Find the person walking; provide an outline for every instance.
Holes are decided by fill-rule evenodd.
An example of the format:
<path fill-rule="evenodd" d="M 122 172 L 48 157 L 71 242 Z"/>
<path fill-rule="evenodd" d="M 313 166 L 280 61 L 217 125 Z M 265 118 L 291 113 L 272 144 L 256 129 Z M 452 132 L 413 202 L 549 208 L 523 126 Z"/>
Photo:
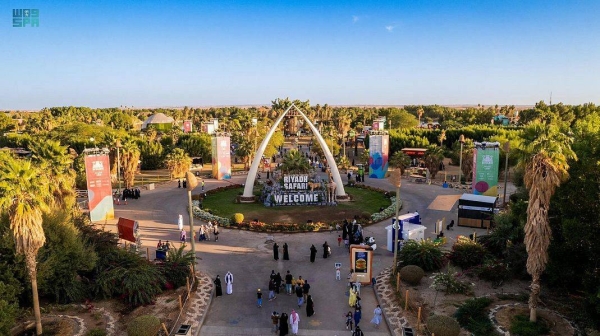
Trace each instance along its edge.
<path fill-rule="evenodd" d="M 201 187 L 201 191 L 204 192 L 205 186 L 205 182 L 206 181 L 202 180 Z"/>
<path fill-rule="evenodd" d="M 299 322 L 300 320 L 299 315 L 296 311 L 292 309 L 289 319 L 289 322 L 291 326 L 293 336 L 298 334 L 298 328 Z"/>
<path fill-rule="evenodd" d="M 341 247 L 342 238 L 341 235 L 338 235 L 337 242 L 338 240 L 338 247 Z"/>
<path fill-rule="evenodd" d="M 215 224 L 214 225 L 213 233 L 215 237 L 215 242 L 217 242 L 219 237 L 219 231 L 218 226 L 219 225 Z"/>
<path fill-rule="evenodd" d="M 210 234 L 212 230 L 213 232 L 213 226 L 211 222 L 212 221 L 208 221 L 207 226 L 206 224 L 205 236 L 206 240 L 210 241 Z"/>
<path fill-rule="evenodd" d="M 178 216 L 178 227 L 179 231 L 183 230 L 183 217 L 180 213 Z"/>
<path fill-rule="evenodd" d="M 279 260 L 279 250 L 278 252 L 279 245 L 275 242 L 273 246 L 273 252 L 274 260 Z"/>
<path fill-rule="evenodd" d="M 262 307 L 262 293 L 260 287 L 257 291 L 257 305 L 259 308 Z"/>
<path fill-rule="evenodd" d="M 288 335 L 289 331 L 288 322 L 288 316 L 286 313 L 282 313 L 280 317 L 279 326 L 279 336 L 284 336 Z"/>
<path fill-rule="evenodd" d="M 296 288 L 297 304 L 299 308 L 300 308 L 303 303 L 303 290 L 301 285 L 297 285 Z"/>
<path fill-rule="evenodd" d="M 307 300 L 306 308 L 307 316 L 310 317 L 315 314 L 314 309 L 314 303 L 311 295 L 308 295 Z"/>
<path fill-rule="evenodd" d="M 309 296 L 310 285 L 309 285 L 307 280 L 306 279 L 302 287 L 303 291 L 303 296 L 305 301 L 307 300 L 307 296 Z"/>
<path fill-rule="evenodd" d="M 351 311 L 348 311 L 348 313 L 344 315 L 345 319 L 346 327 L 346 329 L 350 329 L 352 332 L 353 328 L 353 315 Z"/>
<path fill-rule="evenodd" d="M 186 231 L 182 229 L 180 233 L 180 241 L 183 243 L 185 243 L 186 239 Z"/>
<path fill-rule="evenodd" d="M 382 319 L 382 310 L 379 304 L 377 306 L 374 310 L 374 316 L 370 322 L 373 324 L 375 324 L 375 328 L 377 328 L 378 329 Z"/>
<path fill-rule="evenodd" d="M 214 281 L 216 297 L 218 297 L 222 296 L 222 287 L 221 280 L 219 275 L 218 274 L 216 278 Z"/>
<path fill-rule="evenodd" d="M 354 313 L 354 317 L 355 327 L 358 328 L 359 326 L 360 321 L 362 316 L 361 309 L 357 308 Z"/>
<path fill-rule="evenodd" d="M 268 300 L 271 301 L 275 299 L 276 299 L 275 290 L 275 279 L 274 281 L 273 279 L 269 281 L 268 290 L 269 288 L 269 295 Z"/>
<path fill-rule="evenodd" d="M 323 245 L 323 257 L 325 260 L 328 256 L 329 254 L 329 246 L 327 242 L 326 241 Z"/>
<path fill-rule="evenodd" d="M 279 318 L 280 318 L 279 314 L 275 311 L 274 310 L 271 316 L 272 323 L 273 327 L 273 332 L 276 333 L 277 333 L 279 324 Z"/>
<path fill-rule="evenodd" d="M 352 284 L 349 290 L 349 306 L 351 307 L 355 307 L 357 300 L 357 295 L 355 290 L 353 286 Z"/>
<path fill-rule="evenodd" d="M 289 260 L 289 255 L 288 244 L 286 243 L 284 243 L 283 248 L 283 260 Z"/>
<path fill-rule="evenodd" d="M 226 288 L 226 292 L 229 296 L 230 295 L 232 294 L 233 276 L 231 272 L 229 271 L 228 271 L 225 276 Z"/>
<path fill-rule="evenodd" d="M 356 325 L 356 328 L 352 334 L 352 336 L 364 336 L 364 334 L 358 325 L 357 327 Z"/>
<path fill-rule="evenodd" d="M 178 188 L 181 188 L 181 180 L 178 180 Z"/>
<path fill-rule="evenodd" d="M 280 274 L 279 272 L 278 272 L 275 277 L 275 282 L 276 290 L 275 288 L 276 294 L 280 294 L 280 290 L 282 283 L 283 279 Z"/>
<path fill-rule="evenodd" d="M 310 262 L 313 263 L 314 263 L 317 251 L 316 247 L 313 245 L 315 244 L 313 244 L 310 249 Z"/>
<path fill-rule="evenodd" d="M 285 275 L 286 293 L 289 295 L 293 294 L 292 293 L 292 283 L 293 277 L 289 270 L 288 269 L 286 276 Z"/>

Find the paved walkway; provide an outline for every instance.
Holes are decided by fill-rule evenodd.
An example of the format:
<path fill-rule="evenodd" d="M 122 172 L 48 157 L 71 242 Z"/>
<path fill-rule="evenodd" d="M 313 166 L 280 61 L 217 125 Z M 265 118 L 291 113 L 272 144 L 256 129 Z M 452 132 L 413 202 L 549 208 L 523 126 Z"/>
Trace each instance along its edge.
<path fill-rule="evenodd" d="M 298 309 L 295 297 L 281 294 L 272 302 L 267 301 L 269 273 L 274 270 L 284 276 L 288 269 L 295 277 L 301 276 L 311 284 L 311 293 L 315 302 L 315 315 L 307 318 L 304 306 L 300 308 L 300 335 L 335 335 L 350 334 L 345 328 L 344 314 L 351 310 L 348 304 L 347 287 L 344 273 L 341 281 L 336 281 L 334 263 L 341 262 L 343 270 L 348 270 L 349 256 L 346 249 L 337 246 L 335 233 L 266 234 L 222 228 L 218 243 L 213 241 L 196 243 L 197 256 L 201 258 L 197 268 L 212 279 L 229 271 L 234 275 L 233 295 L 211 298 L 210 285 L 203 287 L 192 299 L 192 308 L 186 318 L 188 322 L 192 322 L 194 335 L 266 335 L 271 324 L 270 316 L 273 311 L 290 313 L 291 309 Z M 177 181 L 159 185 L 153 191 L 143 191 L 140 199 L 130 201 L 128 205 L 115 206 L 115 216 L 139 220 L 143 246 L 150 248 L 151 259 L 158 240 L 177 242 L 179 235 L 176 223 L 178 213 L 184 215 L 185 223 L 187 228 L 187 194 L 185 189 L 177 189 Z M 426 236 L 433 237 L 433 222 L 443 217 L 456 220 L 456 204 L 451 211 L 428 210 L 428 205 L 439 195 L 460 194 L 459 190 L 445 189 L 435 185 L 415 184 L 404 180 L 400 195 L 405 207 L 401 213 L 417 210 L 422 216 L 423 224 L 428 227 Z M 360 325 L 366 335 L 398 335 L 398 319 L 391 319 L 394 325 L 388 327 L 385 320 L 378 330 L 369 322 L 373 316 L 373 310 L 379 302 L 372 287 L 363 287 L 361 291 L 363 315 Z M 384 228 L 390 224 L 388 220 L 365 228 L 365 236 L 374 236 L 379 247 L 374 254 L 373 262 L 374 276 L 378 275 L 393 263 L 393 254 L 385 249 L 387 234 Z M 271 250 L 272 243 L 267 242 L 267 235 L 272 235 L 281 247 L 285 241 L 290 247 L 290 261 L 274 261 Z M 245 176 L 233 176 L 230 181 L 206 180 L 206 190 L 233 183 L 245 183 Z M 366 179 L 366 184 L 388 190 L 395 190 L 388 180 Z M 450 242 L 458 234 L 471 234 L 475 229 L 457 227 L 449 236 Z M 332 256 L 326 260 L 322 258 L 322 245 L 326 240 L 332 247 Z M 317 258 L 314 264 L 309 262 L 309 249 L 312 243 L 318 248 Z M 256 307 L 256 292 L 259 287 L 264 294 L 263 308 Z M 323 211 L 336 211 L 333 207 Z M 201 220 L 195 219 L 197 225 Z"/>

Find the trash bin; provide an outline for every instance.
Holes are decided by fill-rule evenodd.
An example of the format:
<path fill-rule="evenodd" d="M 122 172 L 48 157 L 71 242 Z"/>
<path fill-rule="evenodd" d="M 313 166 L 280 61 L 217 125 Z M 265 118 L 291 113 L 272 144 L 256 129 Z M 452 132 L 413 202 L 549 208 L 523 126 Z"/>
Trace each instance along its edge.
<path fill-rule="evenodd" d="M 175 333 L 174 335 L 179 336 L 191 336 L 191 325 L 182 324 L 179 328 Z"/>
<path fill-rule="evenodd" d="M 155 184 L 153 183 L 149 183 L 147 186 L 147 190 L 154 190 L 155 188 Z"/>

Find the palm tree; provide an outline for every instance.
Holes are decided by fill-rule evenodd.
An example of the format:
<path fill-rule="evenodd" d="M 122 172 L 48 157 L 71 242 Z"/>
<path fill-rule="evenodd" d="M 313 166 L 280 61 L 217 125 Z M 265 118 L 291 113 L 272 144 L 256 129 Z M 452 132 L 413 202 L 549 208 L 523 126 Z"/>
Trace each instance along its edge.
<path fill-rule="evenodd" d="M 431 145 L 427 147 L 424 158 L 425 165 L 431 175 L 430 178 L 433 179 L 439 170 L 439 166 L 444 158 L 443 149 L 436 145 Z"/>
<path fill-rule="evenodd" d="M 418 110 L 417 108 L 418 120 L 419 124 L 418 126 L 420 129 L 421 125 L 421 118 L 424 113 L 424 111 L 422 107 L 423 106 L 419 106 Z"/>
<path fill-rule="evenodd" d="M 408 155 L 401 151 L 396 151 L 392 156 L 389 161 L 389 165 L 392 167 L 399 169 L 401 173 L 401 175 L 403 175 L 406 168 L 410 167 L 411 159 Z"/>
<path fill-rule="evenodd" d="M 301 153 L 294 149 L 288 151 L 284 157 L 281 167 L 281 170 L 286 173 L 299 174 L 308 173 L 310 170 L 310 166 L 307 159 L 303 157 Z"/>
<path fill-rule="evenodd" d="M 529 201 L 527 209 L 527 222 L 525 226 L 525 243 L 528 254 L 527 265 L 527 272 L 532 276 L 531 291 L 529 300 L 530 316 L 530 321 L 535 322 L 537 318 L 537 308 L 540 291 L 540 278 L 547 264 L 548 258 L 547 250 L 550 243 L 551 233 L 548 218 L 550 200 L 557 187 L 568 178 L 568 160 L 577 160 L 576 154 L 571 148 L 572 138 L 561 131 L 558 126 L 535 122 L 525 127 L 523 135 L 523 142 L 518 150 L 519 164 L 525 171 L 524 179 L 525 185 L 529 191 Z"/>
<path fill-rule="evenodd" d="M 186 172 L 189 171 L 192 160 L 184 150 L 180 148 L 175 148 L 171 153 L 167 155 L 166 160 L 166 166 L 170 171 L 172 177 L 177 178 L 184 177 Z"/>
<path fill-rule="evenodd" d="M 438 137 L 438 141 L 440 142 L 440 147 L 443 146 L 443 143 L 446 139 L 446 131 L 444 130 L 443 129 Z"/>
<path fill-rule="evenodd" d="M 37 283 L 37 276 L 36 259 L 38 251 L 45 243 L 45 237 L 42 225 L 42 214 L 48 210 L 51 196 L 45 174 L 32 165 L 31 161 L 19 160 L 7 154 L 0 154 L 0 193 L 0 210 L 7 213 L 10 221 L 10 227 L 15 243 L 16 253 L 24 255 L 28 274 L 31 282 L 33 301 L 33 306 L 36 323 L 36 335 L 42 335 L 42 328 Z"/>
<path fill-rule="evenodd" d="M 135 175 L 138 165 L 140 157 L 140 150 L 136 143 L 132 140 L 127 140 L 122 146 L 120 150 L 120 165 L 123 170 L 123 178 L 126 188 L 130 188 L 134 185 Z"/>
<path fill-rule="evenodd" d="M 33 162 L 40 166 L 41 170 L 46 176 L 50 182 L 49 184 L 50 192 L 52 195 L 53 206 L 60 208 L 71 208 L 75 203 L 75 172 L 73 169 L 73 158 L 68 152 L 67 146 L 61 146 L 60 142 L 51 140 L 42 140 L 37 142 L 32 143 L 31 149 Z"/>

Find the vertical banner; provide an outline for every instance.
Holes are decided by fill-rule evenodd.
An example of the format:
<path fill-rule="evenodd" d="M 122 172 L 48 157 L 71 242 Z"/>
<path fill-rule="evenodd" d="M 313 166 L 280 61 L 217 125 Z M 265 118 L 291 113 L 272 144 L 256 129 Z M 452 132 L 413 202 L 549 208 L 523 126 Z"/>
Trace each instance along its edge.
<path fill-rule="evenodd" d="M 191 133 L 192 131 L 192 121 L 190 120 L 185 120 L 183 123 L 183 132 L 186 133 Z"/>
<path fill-rule="evenodd" d="M 212 172 L 213 178 L 216 178 L 217 180 L 230 179 L 231 175 L 230 136 L 212 136 Z"/>
<path fill-rule="evenodd" d="M 371 134 L 369 140 L 370 138 L 369 147 L 369 177 L 381 179 L 385 178 L 388 168 L 389 140 L 389 135 L 375 135 Z"/>
<path fill-rule="evenodd" d="M 88 194 L 88 207 L 90 211 L 90 218 L 92 222 L 110 219 L 114 219 L 114 212 L 110 171 L 109 156 L 106 154 L 99 154 L 95 155 L 86 155 L 85 160 Z"/>
<path fill-rule="evenodd" d="M 498 196 L 498 183 L 499 161 L 499 148 L 497 147 L 492 148 L 486 147 L 486 143 L 483 143 L 483 146 L 476 146 L 474 151 L 473 166 L 473 176 L 472 183 L 473 194 L 477 195 L 494 196 Z"/>

